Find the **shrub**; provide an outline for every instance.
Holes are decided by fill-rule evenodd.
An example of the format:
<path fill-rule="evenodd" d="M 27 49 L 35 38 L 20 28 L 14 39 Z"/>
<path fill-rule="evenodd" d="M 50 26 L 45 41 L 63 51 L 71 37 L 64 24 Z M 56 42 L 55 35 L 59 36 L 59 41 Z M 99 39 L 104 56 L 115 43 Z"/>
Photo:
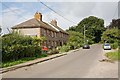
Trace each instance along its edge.
<path fill-rule="evenodd" d="M 60 49 L 60 52 L 68 52 L 70 49 L 71 48 L 67 45 L 63 45 Z"/>
<path fill-rule="evenodd" d="M 53 50 L 49 50 L 47 53 L 48 55 L 57 54 L 59 53 L 59 50 L 55 49 L 51 49 Z"/>
<path fill-rule="evenodd" d="M 106 41 L 110 43 L 114 43 L 118 41 L 119 38 L 118 33 L 118 29 L 116 28 L 110 28 L 112 29 L 108 29 L 102 34 L 101 41 L 101 42 L 105 42 Z"/>
<path fill-rule="evenodd" d="M 118 47 L 118 43 L 115 43 L 111 44 L 112 49 L 117 49 Z"/>
<path fill-rule="evenodd" d="M 37 49 L 33 46 L 31 45 L 23 46 L 25 45 L 21 45 L 17 44 L 19 45 L 15 45 L 4 47 L 3 46 L 2 53 L 2 57 L 3 61 L 16 60 L 26 57 L 32 57 L 37 55 L 40 54 L 40 50 L 42 49 Z M 39 52 L 38 53 L 38 51 L 39 51 Z"/>
<path fill-rule="evenodd" d="M 34 45 L 34 39 L 32 37 L 24 36 L 20 35 L 16 33 L 12 33 L 2 36 L 2 60 L 3 62 L 12 61 L 18 60 L 26 57 L 36 57 L 41 56 L 41 48 L 38 44 Z"/>
<path fill-rule="evenodd" d="M 41 57 L 47 57 L 47 54 L 41 54 Z"/>
<path fill-rule="evenodd" d="M 35 51 L 34 56 L 36 57 L 41 55 L 42 51 L 40 46 L 36 46 L 34 47 Z"/>
<path fill-rule="evenodd" d="M 59 50 L 55 49 L 54 48 L 52 53 L 54 54 L 58 54 L 59 52 Z"/>

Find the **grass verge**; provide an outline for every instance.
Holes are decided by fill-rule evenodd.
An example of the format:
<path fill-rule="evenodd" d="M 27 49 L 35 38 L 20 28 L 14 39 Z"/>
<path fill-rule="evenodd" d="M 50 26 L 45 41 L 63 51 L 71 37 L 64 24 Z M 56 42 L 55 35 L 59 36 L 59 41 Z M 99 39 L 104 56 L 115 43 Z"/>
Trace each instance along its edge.
<path fill-rule="evenodd" d="M 118 50 L 114 52 L 109 52 L 105 54 L 105 56 L 112 60 L 117 61 L 115 60 L 120 60 L 120 49 L 118 52 Z"/>
<path fill-rule="evenodd" d="M 36 60 L 34 59 L 40 58 L 47 57 L 47 54 L 42 54 L 42 55 L 35 57 L 29 57 L 20 59 L 16 61 L 3 62 L 1 67 L 3 68 L 8 67 L 22 63 L 32 60 Z"/>

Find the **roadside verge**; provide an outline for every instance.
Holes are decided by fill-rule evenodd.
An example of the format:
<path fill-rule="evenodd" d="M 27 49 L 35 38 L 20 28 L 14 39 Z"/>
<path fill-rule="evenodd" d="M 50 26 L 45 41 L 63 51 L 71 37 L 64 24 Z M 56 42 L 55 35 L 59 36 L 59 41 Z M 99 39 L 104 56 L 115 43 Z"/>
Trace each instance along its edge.
<path fill-rule="evenodd" d="M 20 68 L 33 65 L 39 63 L 47 61 L 52 59 L 66 55 L 68 54 L 66 53 L 61 53 L 53 55 L 47 57 L 35 59 L 35 60 L 30 61 L 16 65 L 9 67 L 5 68 L 1 68 L 0 70 L 0 74 L 3 73 L 10 71 L 15 70 L 19 68 Z"/>

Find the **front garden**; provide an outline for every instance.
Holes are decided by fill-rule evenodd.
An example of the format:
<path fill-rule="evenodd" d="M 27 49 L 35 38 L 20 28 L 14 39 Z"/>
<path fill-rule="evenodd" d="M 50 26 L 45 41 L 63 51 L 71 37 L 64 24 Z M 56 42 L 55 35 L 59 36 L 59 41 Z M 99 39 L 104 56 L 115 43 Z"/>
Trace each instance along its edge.
<path fill-rule="evenodd" d="M 2 41 L 2 66 L 0 67 L 6 67 L 14 65 L 25 62 L 31 60 L 38 58 L 45 57 L 48 55 L 46 54 L 42 54 L 40 43 L 44 38 L 43 37 L 39 39 L 38 38 L 34 38 L 27 36 L 20 35 L 17 33 L 14 32 L 6 35 L 4 35 L 1 37 Z"/>

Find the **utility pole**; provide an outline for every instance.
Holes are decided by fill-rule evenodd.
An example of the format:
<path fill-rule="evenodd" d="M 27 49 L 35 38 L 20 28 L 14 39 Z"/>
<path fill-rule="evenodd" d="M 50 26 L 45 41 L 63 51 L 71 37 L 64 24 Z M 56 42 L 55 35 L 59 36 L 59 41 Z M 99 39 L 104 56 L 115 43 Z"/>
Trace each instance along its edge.
<path fill-rule="evenodd" d="M 11 32 L 9 28 L 8 27 L 7 29 L 9 32 L 10 34 Z"/>
<path fill-rule="evenodd" d="M 84 26 L 84 45 L 85 43 L 85 24 Z"/>

